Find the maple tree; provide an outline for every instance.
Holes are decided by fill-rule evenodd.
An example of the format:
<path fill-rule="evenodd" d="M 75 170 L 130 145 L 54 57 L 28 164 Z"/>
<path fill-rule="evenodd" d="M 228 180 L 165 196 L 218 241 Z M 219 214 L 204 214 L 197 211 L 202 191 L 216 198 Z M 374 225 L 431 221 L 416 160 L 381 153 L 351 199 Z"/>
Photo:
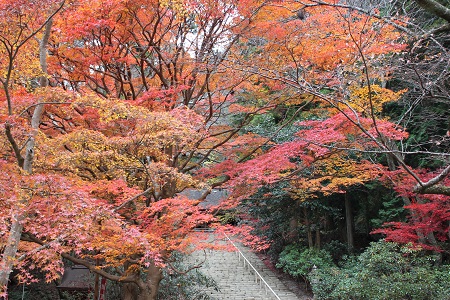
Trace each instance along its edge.
<path fill-rule="evenodd" d="M 367 6 L 350 3 L 338 3 L 318 1 L 311 1 L 303 4 L 310 6 L 322 6 L 348 9 L 369 15 L 393 25 L 407 35 L 411 49 L 398 64 L 398 73 L 403 74 L 395 77 L 405 83 L 410 90 L 404 94 L 402 102 L 397 107 L 405 107 L 401 115 L 397 116 L 398 124 L 405 126 L 412 136 L 402 144 L 402 149 L 388 139 L 384 140 L 380 146 L 380 153 L 387 153 L 387 162 L 391 171 L 399 169 L 403 176 L 395 177 L 394 185 L 410 214 L 409 223 L 396 223 L 392 224 L 396 230 L 389 229 L 377 231 L 386 233 L 389 240 L 405 243 L 409 242 L 426 248 L 445 250 L 448 246 L 444 243 L 448 239 L 447 228 L 444 224 L 448 219 L 446 202 L 449 196 L 448 185 L 448 147 L 447 134 L 448 128 L 445 113 L 448 106 L 444 103 L 448 98 L 448 94 L 441 88 L 448 83 L 447 71 L 437 71 L 447 64 L 448 49 L 442 42 L 448 34 L 448 17 L 445 13 L 449 9 L 435 1 L 414 1 L 426 11 L 418 13 L 426 14 L 425 18 L 431 18 L 433 25 L 428 27 L 399 18 L 395 5 L 385 4 L 383 9 L 390 14 L 387 18 L 378 13 L 377 9 L 366 2 Z M 409 119 L 407 114 L 415 111 L 421 114 L 422 119 L 427 113 L 428 105 L 438 108 L 443 106 L 443 114 L 436 109 L 432 112 L 433 116 L 425 117 L 434 119 L 436 124 L 432 133 L 425 122 L 421 125 L 416 125 Z M 418 127 L 429 135 L 421 145 L 416 145 Z M 372 77 L 377 77 L 373 68 L 371 72 L 367 71 L 367 82 Z M 415 168 L 422 160 L 427 160 L 422 165 L 430 168 Z M 375 99 L 371 95 L 371 105 L 375 104 Z M 431 207 L 438 209 L 433 213 L 428 209 Z M 420 15 L 416 16 L 412 16 L 420 21 Z M 447 22 L 441 24 L 442 19 Z M 436 71 L 430 73 L 431 68 Z M 427 53 L 424 57 L 421 53 Z"/>
<path fill-rule="evenodd" d="M 0 31 L 1 99 L 1 121 L 5 130 L 0 139 L 0 150 L 2 169 L 0 199 L 7 209 L 1 213 L 3 253 L 0 285 L 5 286 L 13 266 L 21 270 L 21 281 L 33 281 L 29 270 L 37 267 L 46 271 L 48 281 L 56 278 L 61 270 L 61 256 L 109 279 L 125 283 L 125 298 L 155 299 L 164 264 L 169 262 L 173 251 L 187 251 L 189 245 L 204 246 L 189 231 L 214 219 L 199 209 L 198 202 L 176 196 L 179 192 L 191 187 L 207 189 L 227 183 L 233 193 L 224 206 L 233 207 L 262 187 L 281 182 L 289 182 L 286 191 L 299 201 L 310 201 L 319 196 L 346 193 L 349 188 L 376 179 L 393 184 L 409 205 L 413 225 L 392 224 L 403 231 L 402 241 L 430 242 L 435 236 L 440 240 L 447 239 L 448 166 L 425 173 L 410 166 L 396 146 L 409 137 L 405 129 L 384 117 L 383 108 L 410 93 L 407 89 L 390 90 L 386 83 L 396 71 L 392 64 L 407 47 L 401 31 L 408 33 L 408 20 L 384 18 L 377 9 L 368 9 L 335 1 L 164 1 L 142 0 L 36 2 L 24 1 L 0 1 L 4 25 Z M 262 115 L 280 115 L 277 127 L 258 132 L 251 127 Z M 276 136 L 287 127 L 297 128 L 289 140 L 277 143 Z M 369 160 L 373 154 L 387 154 L 388 168 Z M 384 230 L 390 239 L 396 231 Z M 423 5 L 436 1 L 416 1 Z M 425 228 L 430 221 L 435 225 Z"/>
<path fill-rule="evenodd" d="M 431 179 L 427 181 L 423 181 L 411 168 L 407 166 L 401 156 L 396 154 L 397 150 L 394 145 L 387 143 L 380 144 L 381 151 L 390 152 L 396 162 L 417 181 L 417 185 L 412 189 L 416 192 L 426 194 L 440 194 L 449 195 L 448 191 L 445 185 L 438 184 L 447 176 L 449 171 L 449 167 L 444 165 L 440 172 Z M 419 43 L 428 38 L 430 33 L 425 33 L 416 37 L 407 27 L 407 21 L 398 18 L 393 21 L 387 18 L 383 18 L 373 6 L 366 9 L 350 4 L 341 4 L 332 2 L 320 1 L 298 1 L 306 7 L 316 8 L 319 7 L 330 7 L 337 10 L 342 9 L 347 9 L 351 11 L 358 12 L 368 17 L 366 18 L 373 18 L 381 21 L 393 26 L 417 39 Z M 388 70 L 378 67 L 368 65 L 366 49 L 367 48 L 364 44 L 359 42 L 362 39 L 356 37 L 352 37 L 355 47 L 359 50 L 355 53 L 364 63 L 363 67 L 366 75 L 362 77 L 366 82 L 369 93 L 369 103 L 371 107 L 374 123 L 376 122 L 375 118 L 376 110 L 375 112 L 376 99 L 371 93 L 379 94 L 372 89 L 378 78 L 378 81 L 380 77 L 379 71 L 385 72 Z M 444 7 L 440 6 L 434 1 L 417 1 L 418 3 L 437 15 L 445 19 L 445 11 Z M 330 104 L 334 99 L 326 97 L 322 98 Z M 346 106 L 353 105 L 344 100 L 339 100 Z M 436 29 L 437 31 L 446 30 L 446 24 L 441 28 Z M 440 48 L 441 53 L 445 53 L 448 51 L 444 48 Z M 445 153 L 441 153 L 440 156 L 445 157 Z"/>
<path fill-rule="evenodd" d="M 324 1 L 285 1 L 262 8 L 255 17 L 258 23 L 246 36 L 246 42 L 230 55 L 228 67 L 253 74 L 251 80 L 269 94 L 282 90 L 281 95 L 291 97 L 284 104 L 305 108 L 311 103 L 320 103 L 310 112 L 310 116 L 321 121 L 302 122 L 313 129 L 298 132 L 300 139 L 274 147 L 266 153 L 242 164 L 236 158 L 228 160 L 214 169 L 226 173 L 235 192 L 229 203 L 233 207 L 259 190 L 262 186 L 286 180 L 300 187 L 294 190 L 302 200 L 312 195 L 344 192 L 346 187 L 376 178 L 388 179 L 385 184 L 393 184 L 411 213 L 410 224 L 391 224 L 400 230 L 383 230 L 391 240 L 416 243 L 436 249 L 440 248 L 437 240 L 445 241 L 448 237 L 446 223 L 448 219 L 445 201 L 448 197 L 448 153 L 446 137 L 431 144 L 437 146 L 442 145 L 437 152 L 418 145 L 419 151 L 403 151 L 398 148 L 398 141 L 409 144 L 414 137 L 408 139 L 407 133 L 414 124 L 405 123 L 406 129 L 382 116 L 384 106 L 416 94 L 405 89 L 394 91 L 386 88 L 386 82 L 396 71 L 394 62 L 397 58 L 417 73 L 418 69 L 408 60 L 396 55 L 406 49 L 406 41 L 412 37 L 416 42 L 416 51 L 426 51 L 420 44 L 426 42 L 435 33 L 447 32 L 447 24 L 418 36 L 408 28 L 412 25 L 407 19 L 396 16 L 389 18 L 380 14 L 377 7 Z M 423 74 L 413 86 L 423 86 L 423 93 L 406 111 L 398 123 L 405 120 L 422 99 L 448 99 L 446 92 L 446 70 L 433 73 L 426 70 L 431 62 L 436 63 L 434 70 L 443 70 L 447 49 L 434 39 L 438 50 L 433 49 L 422 69 Z M 408 158 L 420 154 L 437 161 L 438 167 L 426 172 L 415 168 Z M 362 153 L 367 157 L 372 153 L 380 157 L 386 155 L 388 168 L 358 159 L 344 167 L 342 160 L 354 159 Z M 434 1 L 426 1 L 429 5 L 424 7 L 445 19 L 445 8 Z M 440 208 L 433 221 L 440 225 L 425 228 L 432 218 L 430 207 Z M 391 171 L 399 172 L 413 180 L 408 181 L 392 175 Z M 401 80 L 408 81 L 411 77 L 405 77 Z M 263 152 L 252 152 L 257 156 Z M 214 174 L 205 172 L 206 177 Z M 245 59 L 239 57 L 243 52 Z"/>
<path fill-rule="evenodd" d="M 374 233 L 381 233 L 386 236 L 386 240 L 404 244 L 409 244 L 419 249 L 424 249 L 442 252 L 448 250 L 448 241 L 450 237 L 448 224 L 449 214 L 449 197 L 445 195 L 440 195 L 432 194 L 422 195 L 412 192 L 415 182 L 413 178 L 400 173 L 394 175 L 399 183 L 395 188 L 398 193 L 408 200 L 405 204 L 405 208 L 409 211 L 408 222 L 388 222 L 381 228 L 374 231 Z M 420 170 L 419 173 L 423 178 L 433 178 L 437 172 L 432 172 L 425 170 Z M 441 183 L 448 185 L 450 180 L 444 179 Z"/>
<path fill-rule="evenodd" d="M 207 1 L 181 1 L 175 2 L 147 1 L 135 2 L 123 1 L 99 2 L 94 5 L 90 2 L 79 1 L 67 10 L 54 26 L 58 35 L 51 36 L 49 64 L 53 83 L 82 93 L 91 90 L 103 97 L 123 99 L 155 111 L 170 111 L 181 106 L 189 108 L 202 117 L 207 133 L 197 139 L 196 146 L 187 151 L 175 146 L 166 148 L 168 156 L 167 164 L 178 169 L 182 173 L 186 173 L 209 161 L 210 157 L 218 152 L 220 147 L 234 138 L 241 128 L 251 120 L 251 115 L 263 113 L 261 105 L 247 105 L 244 117 L 234 124 L 223 120 L 242 112 L 235 94 L 246 82 L 248 75 L 225 68 L 225 61 L 230 52 L 253 21 L 254 15 L 264 3 L 257 1 L 225 1 L 218 3 Z M 269 99 L 263 106 L 270 107 L 277 103 Z M 51 122 L 65 122 L 53 114 Z M 249 135 L 246 141 L 250 141 L 254 138 Z"/>
<path fill-rule="evenodd" d="M 33 175 L 22 172 L 9 154 L 9 140 L 4 136 L 2 141 L 4 173 L 2 195 L 6 210 L 2 215 L 4 227 L 19 221 L 21 229 L 17 236 L 27 243 L 19 245 L 18 257 L 7 257 L 5 249 L 2 263 L 9 262 L 21 270 L 20 281 L 31 283 L 34 279 L 29 272 L 37 267 L 47 273 L 46 280 L 50 281 L 60 276 L 62 268 L 61 257 L 83 265 L 109 279 L 126 283 L 139 288 L 141 297 L 155 298 L 161 275 L 161 269 L 173 250 L 187 251 L 190 244 L 195 243 L 200 237 L 188 236 L 192 228 L 211 221 L 212 217 L 201 212 L 196 200 L 168 197 L 152 205 L 143 195 L 161 193 L 165 184 L 169 182 L 179 189 L 196 184 L 193 179 L 162 163 L 167 158 L 163 148 L 176 143 L 186 147 L 198 132 L 187 128 L 180 118 L 189 112 L 178 112 L 179 118 L 167 113 L 151 113 L 146 108 L 136 107 L 111 100 L 107 106 L 99 106 L 102 100 L 95 97 L 74 97 L 52 88 L 51 92 L 36 92 L 49 98 L 42 98 L 50 106 L 55 96 L 64 96 L 64 103 L 70 103 L 71 109 L 53 112 L 61 114 L 71 112 L 79 116 L 83 109 L 90 112 L 77 119 L 70 118 L 72 122 L 81 122 L 70 133 L 61 133 L 54 129 L 43 129 L 35 137 Z M 17 121 L 12 132 L 14 140 L 26 139 L 26 133 Z M 108 272 L 113 267 L 124 270 L 121 275 Z M 9 208 L 13 212 L 17 210 L 20 219 L 8 216 Z M 98 126 L 97 130 L 80 125 L 85 122 Z M 146 281 L 140 278 L 140 269 L 147 270 Z M 146 156 L 152 156 L 155 161 L 143 162 Z M 96 260 L 102 260 L 102 267 L 94 265 Z M 152 185 L 143 192 L 142 185 Z M 138 173 L 144 167 L 146 173 Z M 11 239 L 11 235 L 1 236 Z M 122 124 L 118 120 L 126 120 Z"/>
<path fill-rule="evenodd" d="M 300 174 L 305 165 L 311 164 L 319 156 L 333 152 L 338 153 L 365 153 L 386 154 L 390 171 L 396 170 L 414 179 L 408 183 L 409 192 L 400 192 L 406 206 L 411 209 L 411 224 L 402 228 L 416 228 L 415 237 L 410 240 L 438 247 L 432 229 L 421 230 L 429 219 L 429 207 L 441 207 L 437 220 L 447 221 L 445 202 L 433 203 L 448 198 L 448 174 L 450 169 L 447 160 L 448 150 L 443 146 L 439 151 L 420 150 L 401 151 L 395 141 L 406 141 L 407 135 L 404 128 L 387 120 L 381 115 L 383 106 L 410 94 L 407 89 L 393 92 L 385 87 L 390 75 L 395 74 L 394 61 L 399 53 L 406 49 L 406 41 L 411 38 L 416 40 L 415 48 L 426 41 L 435 33 L 447 32 L 447 24 L 418 36 L 410 29 L 411 23 L 406 19 L 398 16 L 384 17 L 377 7 L 362 2 L 360 6 L 350 3 L 331 1 L 285 1 L 276 5 L 266 7 L 261 10 L 261 25 L 254 34 L 260 38 L 258 43 L 253 43 L 256 50 L 247 53 L 253 64 L 247 64 L 242 60 L 234 59 L 234 67 L 249 72 L 269 87 L 309 95 L 298 98 L 297 104 L 305 103 L 305 98 L 321 103 L 319 112 L 315 111 L 310 115 L 321 120 L 308 123 L 313 129 L 301 140 L 276 147 L 247 165 L 253 172 L 231 172 L 241 183 L 235 186 L 245 188 L 246 182 L 253 185 L 251 190 L 242 189 L 247 195 L 237 197 L 246 197 L 265 184 L 300 177 L 298 192 L 307 194 L 309 190 L 323 193 L 343 191 L 340 187 L 367 180 L 371 170 L 390 176 L 387 168 L 370 163 L 356 167 L 366 172 L 359 173 L 348 167 L 350 177 L 343 178 L 333 170 L 333 166 L 342 171 L 342 164 L 333 157 L 324 157 L 320 169 L 312 173 Z M 449 99 L 445 93 L 446 70 L 436 74 L 426 73 L 424 64 L 424 75 L 419 79 L 424 90 L 420 99 L 414 99 L 414 103 L 400 119 L 400 124 L 422 99 Z M 438 161 L 439 167 L 426 173 L 412 166 L 404 157 L 423 154 Z M 416 1 L 428 10 L 445 19 L 446 8 L 435 1 Z M 427 62 L 442 63 L 436 69 L 441 69 L 446 63 L 440 59 L 447 56 L 447 48 L 434 39 L 438 49 Z M 343 117 L 347 126 L 323 128 L 322 124 L 340 122 L 335 116 Z M 406 229 L 402 239 L 394 239 L 395 233 L 402 235 L 401 231 L 387 231 L 390 239 L 408 241 Z M 404 181 L 395 176 L 394 185 L 398 187 L 404 185 Z M 442 238 L 447 230 L 445 226 L 435 232 Z M 225 162 L 230 168 L 225 170 L 237 170 L 234 162 Z M 291 147 L 284 153 L 279 151 L 285 147 Z M 424 86 L 424 81 L 428 82 L 430 89 Z M 301 151 L 302 147 L 311 157 Z M 445 136 L 441 144 L 446 145 Z M 417 73 L 419 69 L 410 66 Z M 434 82 L 428 78 L 438 78 Z M 365 138 L 360 141 L 355 136 Z M 364 176 L 358 180 L 358 174 Z M 293 161 L 300 161 L 299 166 Z M 356 131 L 350 132 L 349 127 Z"/>
<path fill-rule="evenodd" d="M 163 267 L 173 251 L 189 251 L 188 245 L 197 243 L 200 237 L 189 236 L 190 230 L 200 225 L 211 221 L 212 217 L 201 212 L 197 201 L 187 199 L 173 198 L 175 193 L 197 183 L 188 175 L 182 174 L 165 163 L 167 159 L 166 149 L 175 145 L 187 151 L 195 139 L 203 133 L 198 127 L 195 113 L 181 109 L 165 112 L 151 112 L 147 108 L 117 100 L 99 98 L 95 95 L 81 96 L 50 87 L 27 94 L 31 101 L 38 99 L 49 107 L 41 120 L 34 136 L 32 172 L 17 169 L 27 165 L 26 159 L 21 166 L 18 158 L 10 155 L 11 141 L 26 140 L 29 104 L 16 97 L 17 120 L 12 127 L 11 136 L 2 136 L 3 160 L 7 171 L 3 180 L 12 182 L 4 187 L 5 206 L 21 218 L 2 215 L 5 225 L 20 222 L 20 227 L 15 238 L 30 242 L 20 249 L 18 259 L 13 251 L 10 256 L 5 248 L 2 263 L 14 264 L 21 272 L 19 280 L 31 283 L 34 279 L 29 272 L 37 267 L 47 273 L 46 280 L 50 281 L 60 276 L 62 270 L 61 257 L 76 263 L 81 264 L 109 279 L 129 284 L 129 293 L 139 288 L 139 296 L 149 300 L 155 298 Z M 56 113 L 65 120 L 66 124 L 54 124 L 47 118 Z M 143 281 L 140 276 L 143 269 L 147 275 Z M 95 260 L 102 262 L 101 268 L 95 264 Z M 154 204 L 151 196 L 160 201 Z M 62 130 L 62 125 L 66 125 L 68 130 Z M 11 239 L 11 235 L 1 237 Z M 163 194 L 170 190 L 171 195 Z"/>
<path fill-rule="evenodd" d="M 147 1 L 132 3 L 126 1 L 98 2 L 76 1 L 66 5 L 63 1 L 31 34 L 14 52 L 40 53 L 40 62 L 27 73 L 19 68 L 19 55 L 12 55 L 4 68 L 23 76 L 21 81 L 5 77 L 2 116 L 5 133 L 1 138 L 2 161 L 7 171 L 1 181 L 10 183 L 2 191 L 2 200 L 9 209 L 2 212 L 2 226 L 10 232 L 1 236 L 3 245 L 1 283 L 3 297 L 12 267 L 20 269 L 19 279 L 24 283 L 35 281 L 30 271 L 37 268 L 45 272 L 47 282 L 56 279 L 62 269 L 61 258 L 86 266 L 92 272 L 124 284 L 124 298 L 155 299 L 162 276 L 162 268 L 170 259 L 172 252 L 195 250 L 188 245 L 201 246 L 201 235 L 194 236 L 189 232 L 197 226 L 210 222 L 213 218 L 199 209 L 198 201 L 177 197 L 177 193 L 188 187 L 202 186 L 186 172 L 209 158 L 214 149 L 228 142 L 246 121 L 234 128 L 224 124 L 215 125 L 226 109 L 222 107 L 232 96 L 231 91 L 242 79 L 223 87 L 219 81 L 217 47 L 227 47 L 227 36 L 245 21 L 235 15 L 237 9 L 246 8 L 231 2 L 219 7 L 195 3 Z M 30 10 L 19 14 L 18 18 L 29 17 L 36 12 L 30 2 L 22 5 Z M 173 40 L 183 39 L 178 47 L 169 48 Z M 37 53 L 26 58 L 36 63 Z M 36 45 L 33 36 L 38 36 L 42 43 Z M 250 10 L 241 16 L 250 18 Z M 47 42 L 51 56 L 46 55 Z M 40 76 L 39 85 L 32 83 Z M 191 33 L 198 34 L 191 42 Z"/>
<path fill-rule="evenodd" d="M 127 215 L 127 206 L 144 194 L 139 188 L 139 180 L 143 177 L 144 184 L 152 184 L 144 193 L 159 194 L 168 178 L 178 178 L 170 183 L 180 190 L 194 182 L 189 176 L 183 176 L 162 162 L 168 159 L 165 149 L 175 145 L 187 148 L 199 134 L 194 113 L 181 109 L 171 112 L 152 113 L 146 108 L 114 101 L 107 102 L 95 96 L 82 97 L 47 86 L 46 78 L 41 80 L 40 88 L 32 87 L 25 89 L 36 77 L 46 74 L 46 44 L 50 35 L 51 19 L 63 7 L 64 2 L 34 29 L 27 18 L 36 19 L 31 14 L 40 12 L 30 3 L 17 3 L 17 11 L 2 10 L 5 15 L 18 18 L 18 28 L 4 26 L 11 31 L 2 35 L 3 49 L 10 54 L 2 66 L 6 70 L 3 85 L 2 120 L 6 133 L 1 137 L 2 151 L 2 202 L 4 209 L 2 213 L 2 260 L 1 275 L 2 297 L 6 292 L 6 284 L 13 265 L 21 270 L 20 281 L 27 282 L 34 280 L 28 270 L 38 268 L 46 272 L 46 280 L 50 281 L 60 276 L 62 268 L 60 256 L 86 266 L 112 280 L 133 283 L 140 288 L 141 297 L 156 297 L 157 286 L 161 278 L 161 266 L 172 250 L 187 249 L 185 245 L 195 241 L 195 237 L 185 238 L 190 229 L 212 219 L 200 213 L 195 201 L 171 199 L 175 191 L 149 210 L 143 210 L 136 214 L 124 221 L 118 210 Z M 40 70 L 36 71 L 32 63 L 28 74 L 19 55 L 26 50 L 41 55 Z M 91 263 L 100 257 L 105 262 L 103 268 L 122 267 L 124 273 L 120 275 L 111 274 Z M 139 276 L 139 267 L 148 270 L 148 285 Z M 40 35 L 45 26 L 40 48 L 34 44 L 33 36 Z M 148 162 L 145 174 L 135 170 L 147 164 L 143 160 Z M 192 122 L 194 130 L 186 126 L 185 122 Z M 21 76 L 19 80 L 11 80 L 16 73 Z M 132 223 L 135 218 L 139 219 L 140 226 Z M 28 58 L 35 64 L 37 55 Z M 144 200 L 142 207 L 150 206 Z M 28 243 L 19 243 L 20 238 Z M 21 7 L 30 11 L 20 11 Z"/>
<path fill-rule="evenodd" d="M 244 53 L 251 65 L 247 65 L 238 55 L 239 47 L 231 56 L 228 67 L 253 74 L 253 79 L 270 93 L 277 93 L 279 99 L 285 100 L 279 103 L 304 109 L 307 105 L 313 103 L 319 107 L 316 111 L 310 110 L 310 114 L 321 120 L 300 123 L 301 126 L 311 127 L 311 130 L 300 131 L 297 140 L 280 145 L 254 159 L 239 165 L 239 161 L 228 160 L 223 163 L 221 171 L 229 172 L 228 176 L 238 181 L 231 181 L 231 185 L 244 187 L 245 195 L 235 198 L 240 199 L 254 192 L 261 186 L 285 178 L 291 181 L 290 173 L 300 173 L 298 169 L 331 157 L 329 164 L 333 166 L 331 149 L 336 149 L 334 158 L 349 151 L 358 152 L 364 151 L 364 144 L 369 147 L 383 146 L 383 139 L 397 140 L 406 137 L 400 128 L 383 120 L 376 120 L 374 116 L 379 113 L 384 102 L 395 100 L 404 92 L 394 92 L 372 83 L 367 84 L 363 69 L 377 66 L 378 76 L 370 80 L 380 80 L 383 73 L 389 70 L 378 67 L 389 54 L 401 51 L 405 47 L 399 40 L 399 36 L 394 27 L 381 24 L 377 20 L 366 15 L 337 9 L 327 10 L 320 7 L 312 7 L 305 10 L 305 4 L 295 1 L 285 1 L 264 7 L 256 15 L 256 25 L 244 37 L 250 49 Z M 364 181 L 353 180 L 350 175 L 346 179 L 340 180 L 336 177 L 336 184 L 329 187 L 333 191 L 340 191 L 340 186 Z M 347 137 L 361 136 L 351 144 Z M 329 173 L 330 168 L 322 173 Z M 309 187 L 313 189 L 311 180 Z M 297 165 L 292 159 L 298 160 Z"/>

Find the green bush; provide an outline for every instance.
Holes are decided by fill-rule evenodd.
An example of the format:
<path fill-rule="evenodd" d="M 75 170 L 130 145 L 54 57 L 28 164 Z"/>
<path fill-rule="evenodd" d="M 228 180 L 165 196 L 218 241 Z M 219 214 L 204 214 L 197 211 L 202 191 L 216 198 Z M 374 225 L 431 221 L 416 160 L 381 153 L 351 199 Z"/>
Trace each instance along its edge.
<path fill-rule="evenodd" d="M 314 266 L 317 268 L 325 268 L 333 266 L 333 260 L 331 256 L 327 251 L 300 247 L 299 245 L 292 244 L 285 247 L 284 249 L 280 254 L 278 262 L 276 266 L 292 276 L 297 278 L 302 277 L 306 282 L 307 276 L 310 273 Z"/>
<path fill-rule="evenodd" d="M 234 211 L 228 211 L 224 213 L 217 216 L 218 219 L 222 225 L 237 225 L 239 221 L 239 217 L 238 217 L 236 212 Z"/>
<path fill-rule="evenodd" d="M 327 251 L 332 257 L 334 262 L 336 263 L 340 261 L 344 255 L 348 254 L 348 246 L 340 241 L 336 240 L 332 240 L 323 246 L 323 250 Z"/>
<path fill-rule="evenodd" d="M 309 278 L 313 291 L 317 298 L 330 300 L 339 299 L 352 299 L 357 300 L 361 299 L 380 300 L 448 300 L 450 293 L 450 266 L 434 266 L 436 257 L 392 243 L 382 241 L 375 243 L 371 243 L 370 247 L 358 257 L 347 261 L 346 265 L 341 268 L 321 268 L 310 274 Z"/>

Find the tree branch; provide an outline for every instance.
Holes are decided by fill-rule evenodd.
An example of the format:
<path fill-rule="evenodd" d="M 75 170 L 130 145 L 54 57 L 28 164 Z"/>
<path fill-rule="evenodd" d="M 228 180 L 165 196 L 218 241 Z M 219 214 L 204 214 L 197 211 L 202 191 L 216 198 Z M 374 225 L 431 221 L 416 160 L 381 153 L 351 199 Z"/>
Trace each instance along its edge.
<path fill-rule="evenodd" d="M 448 22 L 450 22 L 450 9 L 445 6 L 434 0 L 415 0 L 419 5 L 427 11 L 447 21 Z"/>
<path fill-rule="evenodd" d="M 422 184 L 419 184 L 415 186 L 413 191 L 417 193 L 426 194 L 438 194 L 449 195 L 450 197 L 450 187 L 443 185 L 437 184 L 446 178 L 450 173 L 450 165 L 449 165 L 441 171 L 438 175 L 426 182 L 422 182 Z"/>
<path fill-rule="evenodd" d="M 13 136 L 12 137 L 11 128 L 11 123 L 10 125 L 7 121 L 5 124 L 5 133 L 9 142 L 10 143 L 12 147 L 17 160 L 17 162 L 20 168 L 23 168 L 24 160 L 23 156 L 21 155 L 21 151 Z"/>
<path fill-rule="evenodd" d="M 86 267 L 92 272 L 98 274 L 103 277 L 110 280 L 118 282 L 129 283 L 136 283 L 137 285 L 137 279 L 138 279 L 135 274 L 134 274 L 127 276 L 121 276 L 113 275 L 101 269 L 85 260 L 74 257 L 66 253 L 61 253 L 61 256 L 66 259 L 76 264 L 82 265 Z"/>
<path fill-rule="evenodd" d="M 450 187 L 448 186 L 438 184 L 425 188 L 424 188 L 419 185 L 418 185 L 414 188 L 414 192 L 421 194 L 433 194 L 450 196 Z"/>
<path fill-rule="evenodd" d="M 143 196 L 150 192 L 153 188 L 154 187 L 151 187 L 138 194 L 129 199 L 114 209 L 113 211 L 116 212 L 119 210 L 123 208 L 141 196 Z"/>

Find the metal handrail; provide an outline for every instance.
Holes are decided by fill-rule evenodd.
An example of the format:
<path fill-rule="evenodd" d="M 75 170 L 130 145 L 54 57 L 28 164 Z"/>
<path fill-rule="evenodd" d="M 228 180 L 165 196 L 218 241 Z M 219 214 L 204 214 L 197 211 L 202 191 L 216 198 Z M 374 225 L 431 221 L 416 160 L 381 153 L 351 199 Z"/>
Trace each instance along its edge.
<path fill-rule="evenodd" d="M 273 290 L 260 274 L 245 256 L 241 251 L 228 236 L 225 232 L 224 234 L 225 236 L 236 249 L 237 250 L 239 255 L 243 257 L 244 261 L 244 266 L 245 268 L 245 263 L 253 269 L 254 273 L 257 277 L 256 278 L 256 283 L 258 279 L 259 276 L 260 283 L 260 285 L 262 281 L 265 285 L 266 294 L 268 288 L 276 298 L 277 300 L 281 300 L 279 297 Z"/>

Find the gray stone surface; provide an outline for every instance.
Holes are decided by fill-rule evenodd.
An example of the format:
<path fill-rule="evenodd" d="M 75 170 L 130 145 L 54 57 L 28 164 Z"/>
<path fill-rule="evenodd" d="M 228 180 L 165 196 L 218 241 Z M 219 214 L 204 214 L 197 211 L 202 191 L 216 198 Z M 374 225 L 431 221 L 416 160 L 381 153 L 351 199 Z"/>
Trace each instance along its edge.
<path fill-rule="evenodd" d="M 232 252 L 215 250 L 213 251 L 207 250 L 194 252 L 191 257 L 192 263 L 205 261 L 200 269 L 205 274 L 212 277 L 217 283 L 220 290 L 208 289 L 207 292 L 213 299 L 222 300 L 228 299 L 233 300 L 268 300 L 277 299 L 255 273 L 252 268 L 248 265 L 237 251 Z M 276 294 L 282 300 L 300 300 L 300 297 L 289 291 L 286 287 L 276 276 L 271 270 L 267 268 L 261 260 L 254 254 L 240 244 L 235 244 L 255 268 Z M 220 243 L 225 244 L 231 244 L 226 238 L 222 238 Z M 213 233 L 210 238 L 214 238 Z"/>

